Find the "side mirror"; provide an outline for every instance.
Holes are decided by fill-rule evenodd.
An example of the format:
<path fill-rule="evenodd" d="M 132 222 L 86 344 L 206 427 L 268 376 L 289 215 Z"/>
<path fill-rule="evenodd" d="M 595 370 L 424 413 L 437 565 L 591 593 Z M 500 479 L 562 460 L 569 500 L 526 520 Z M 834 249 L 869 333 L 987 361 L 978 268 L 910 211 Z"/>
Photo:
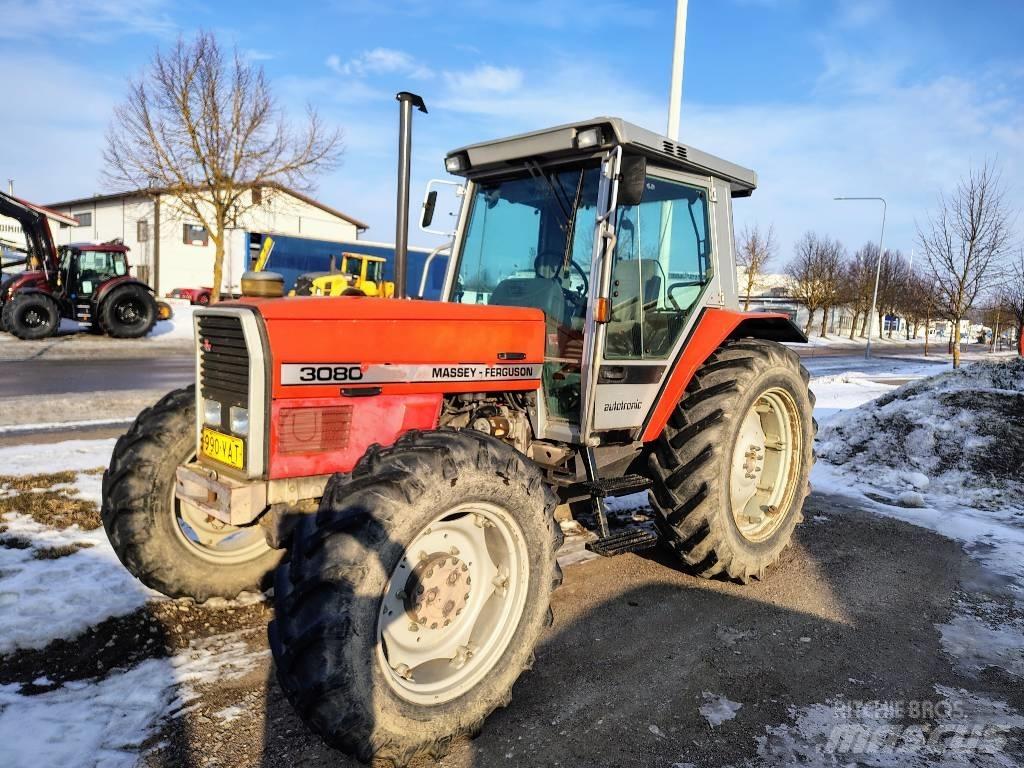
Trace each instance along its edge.
<path fill-rule="evenodd" d="M 621 206 L 634 206 L 640 203 L 644 192 L 646 180 L 646 168 L 647 162 L 645 157 L 637 155 L 624 155 L 621 160 L 617 202 Z"/>
<path fill-rule="evenodd" d="M 437 190 L 431 190 L 424 201 L 421 222 L 421 227 L 426 228 L 430 226 L 432 222 L 437 198 Z"/>

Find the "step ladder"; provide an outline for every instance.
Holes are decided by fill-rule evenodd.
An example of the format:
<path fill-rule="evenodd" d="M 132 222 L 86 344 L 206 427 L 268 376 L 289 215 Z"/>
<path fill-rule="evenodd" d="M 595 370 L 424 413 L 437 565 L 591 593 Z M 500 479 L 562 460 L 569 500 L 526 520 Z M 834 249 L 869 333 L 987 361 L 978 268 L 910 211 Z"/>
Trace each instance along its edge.
<path fill-rule="evenodd" d="M 606 498 L 627 495 L 648 489 L 652 482 L 646 477 L 634 474 L 613 478 L 602 479 L 598 476 L 593 447 L 587 447 L 580 453 L 587 480 L 570 487 L 573 491 L 586 493 L 590 496 L 593 510 L 598 526 L 598 538 L 586 544 L 586 549 L 599 555 L 609 557 L 630 552 L 638 552 L 653 548 L 658 542 L 658 535 L 653 531 L 638 527 L 632 526 L 612 534 L 609 530 L 605 501 Z"/>

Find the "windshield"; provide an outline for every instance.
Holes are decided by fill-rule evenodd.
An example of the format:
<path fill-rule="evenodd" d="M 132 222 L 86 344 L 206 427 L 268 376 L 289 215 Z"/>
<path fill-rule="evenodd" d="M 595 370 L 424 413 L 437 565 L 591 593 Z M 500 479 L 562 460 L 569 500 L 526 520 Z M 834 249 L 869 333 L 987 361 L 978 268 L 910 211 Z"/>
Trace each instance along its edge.
<path fill-rule="evenodd" d="M 120 252 L 90 251 L 81 251 L 79 258 L 79 270 L 82 278 L 102 278 L 125 275 L 127 271 L 126 263 L 124 254 Z"/>
<path fill-rule="evenodd" d="M 590 266 L 599 171 L 597 167 L 542 172 L 512 179 L 480 184 L 476 189 L 460 256 L 453 302 L 542 308 L 551 323 L 582 327 Z"/>

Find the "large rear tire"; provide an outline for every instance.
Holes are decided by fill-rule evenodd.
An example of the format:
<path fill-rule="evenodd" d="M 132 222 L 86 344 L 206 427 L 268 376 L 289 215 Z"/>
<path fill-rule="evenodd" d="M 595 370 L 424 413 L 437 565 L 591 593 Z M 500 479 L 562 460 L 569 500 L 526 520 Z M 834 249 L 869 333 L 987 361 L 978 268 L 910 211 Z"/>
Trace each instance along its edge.
<path fill-rule="evenodd" d="M 17 294 L 3 306 L 3 323 L 6 329 L 18 338 L 24 340 L 37 340 L 56 335 L 60 325 L 60 313 L 56 302 L 45 294 L 37 293 Z"/>
<path fill-rule="evenodd" d="M 649 455 L 649 468 L 654 484 L 650 496 L 664 540 L 688 568 L 703 577 L 723 576 L 743 582 L 763 576 L 790 542 L 795 527 L 800 521 L 814 458 L 813 394 L 807 388 L 808 374 L 793 351 L 777 343 L 753 339 L 725 342 L 697 372 Z"/>
<path fill-rule="evenodd" d="M 170 597 L 191 597 L 200 602 L 213 597 L 234 598 L 242 591 L 256 592 L 269 585 L 269 578 L 282 553 L 269 547 L 262 528 L 258 525 L 241 528 L 219 523 L 174 499 L 175 469 L 195 456 L 195 391 L 193 386 L 171 392 L 138 416 L 130 431 L 117 440 L 108 470 L 104 473 L 101 514 L 105 530 L 118 557 L 128 570 L 146 585 Z"/>
<path fill-rule="evenodd" d="M 509 703 L 513 683 L 532 663 L 534 646 L 550 620 L 549 597 L 562 578 L 554 556 L 562 535 L 552 516 L 556 501 L 537 467 L 508 445 L 474 431 L 407 432 L 391 449 L 371 448 L 350 475 L 336 475 L 328 484 L 317 515 L 301 520 L 275 581 L 276 614 L 269 632 L 280 684 L 304 721 L 331 745 L 366 762 L 377 759 L 400 767 L 418 755 L 441 756 L 454 736 L 477 733 L 492 710 Z"/>
<path fill-rule="evenodd" d="M 148 334 L 156 321 L 158 313 L 156 302 L 150 292 L 139 285 L 129 285 L 113 289 L 111 294 L 103 299 L 97 312 L 99 326 L 105 333 L 114 338 L 139 338 Z"/>

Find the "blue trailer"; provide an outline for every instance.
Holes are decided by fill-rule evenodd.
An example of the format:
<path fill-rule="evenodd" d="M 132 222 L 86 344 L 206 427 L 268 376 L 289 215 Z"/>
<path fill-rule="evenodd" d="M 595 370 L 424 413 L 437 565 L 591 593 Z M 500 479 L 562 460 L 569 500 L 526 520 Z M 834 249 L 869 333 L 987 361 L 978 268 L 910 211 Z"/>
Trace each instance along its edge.
<path fill-rule="evenodd" d="M 245 268 L 251 268 L 258 256 L 263 243 L 263 238 L 268 235 L 273 238 L 274 244 L 266 269 L 283 275 L 286 293 L 294 287 L 296 278 L 303 273 L 329 271 L 332 256 L 336 264 L 340 265 L 342 252 L 353 252 L 383 257 L 387 260 L 384 266 L 384 279 L 394 281 L 394 244 L 358 240 L 326 241 L 273 234 L 247 233 L 249 261 Z M 425 264 L 430 261 L 422 298 L 436 300 L 440 298 L 443 285 L 448 253 L 444 250 L 431 257 L 432 249 L 410 246 L 408 255 L 407 280 L 409 295 L 418 297 Z"/>

